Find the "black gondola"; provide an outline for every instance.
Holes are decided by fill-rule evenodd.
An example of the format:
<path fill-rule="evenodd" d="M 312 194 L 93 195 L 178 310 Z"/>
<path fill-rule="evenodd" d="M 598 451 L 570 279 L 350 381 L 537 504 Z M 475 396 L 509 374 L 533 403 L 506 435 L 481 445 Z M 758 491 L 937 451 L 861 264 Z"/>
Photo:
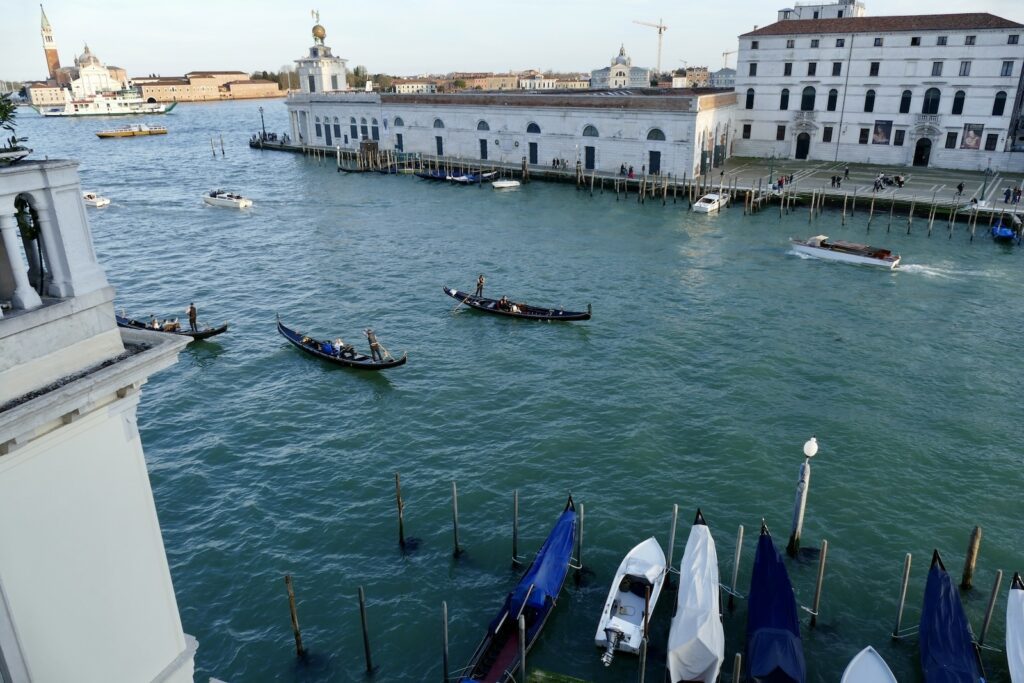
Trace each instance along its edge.
<path fill-rule="evenodd" d="M 407 360 L 407 354 L 403 354 L 399 359 L 392 358 L 382 361 L 376 361 L 369 356 L 355 352 L 349 345 L 344 349 L 339 349 L 331 342 L 325 342 L 314 339 L 293 330 L 284 325 L 278 319 L 277 324 L 278 332 L 295 346 L 310 354 L 336 364 L 348 367 L 365 370 L 380 370 L 404 365 Z"/>
<path fill-rule="evenodd" d="M 500 308 L 498 300 L 479 297 L 444 286 L 443 289 L 446 294 L 464 303 L 469 307 L 486 312 L 510 317 L 550 321 L 583 321 L 591 319 L 591 307 L 588 303 L 586 312 L 578 312 L 562 310 L 557 308 L 546 308 L 517 303 L 511 303 L 509 309 Z"/>
<path fill-rule="evenodd" d="M 223 333 L 227 331 L 228 327 L 227 323 L 217 327 L 205 327 L 197 331 L 193 331 L 184 328 L 174 331 L 169 331 L 153 328 L 152 325 L 144 322 L 121 315 L 115 314 L 117 326 L 130 329 L 137 329 L 189 337 L 195 340 L 203 340 Z"/>

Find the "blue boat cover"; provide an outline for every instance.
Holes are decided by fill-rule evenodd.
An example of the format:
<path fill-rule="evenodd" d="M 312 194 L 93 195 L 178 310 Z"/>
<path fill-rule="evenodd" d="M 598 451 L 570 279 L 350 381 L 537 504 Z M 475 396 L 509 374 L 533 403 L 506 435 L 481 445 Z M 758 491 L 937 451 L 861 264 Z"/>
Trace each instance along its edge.
<path fill-rule="evenodd" d="M 978 683 L 982 678 L 975 655 L 971 630 L 956 587 L 936 556 L 929 571 L 919 629 L 919 641 L 922 669 L 926 683 Z"/>
<path fill-rule="evenodd" d="M 575 542 L 576 526 L 576 512 L 572 507 L 563 512 L 539 551 L 533 563 L 510 595 L 510 611 L 512 615 L 518 614 L 529 591 L 527 606 L 539 609 L 545 608 L 547 598 L 556 599 L 565 578 Z M 529 592 L 532 584 L 533 590 Z"/>
<path fill-rule="evenodd" d="M 796 600 L 783 560 L 775 547 L 769 534 L 763 532 L 759 537 L 748 599 L 749 609 L 747 625 L 747 660 L 748 680 L 760 683 L 804 683 L 806 676 L 806 667 L 802 647 Z"/>

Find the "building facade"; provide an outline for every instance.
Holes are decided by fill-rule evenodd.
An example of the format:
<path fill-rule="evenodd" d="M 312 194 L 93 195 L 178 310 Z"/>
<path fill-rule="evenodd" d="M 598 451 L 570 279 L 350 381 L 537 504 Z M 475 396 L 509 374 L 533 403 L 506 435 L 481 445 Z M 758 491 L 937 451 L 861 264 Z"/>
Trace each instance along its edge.
<path fill-rule="evenodd" d="M 590 88 L 595 89 L 634 88 L 650 88 L 651 70 L 632 66 L 631 58 L 626 54 L 623 44 L 617 56 L 612 59 L 610 66 L 591 72 Z"/>
<path fill-rule="evenodd" d="M 401 94 L 435 93 L 438 89 L 435 83 L 426 80 L 404 79 L 394 79 L 392 82 L 392 88 L 394 92 Z"/>
<path fill-rule="evenodd" d="M 820 19 L 861 17 L 867 15 L 864 3 L 859 0 L 839 0 L 828 3 L 797 3 L 794 7 L 778 10 L 778 21 L 796 19 Z"/>
<path fill-rule="evenodd" d="M 309 48 L 308 55 L 296 61 L 299 80 L 303 92 L 317 93 L 345 91 L 349 90 L 347 79 L 348 72 L 347 65 L 347 60 L 332 55 L 330 47 L 325 46 L 324 41 L 326 34 L 325 28 L 318 23 L 311 29 L 315 44 Z"/>
<path fill-rule="evenodd" d="M 713 88 L 734 88 L 736 83 L 736 70 L 731 68 L 725 67 L 710 74 L 709 79 L 709 86 Z"/>
<path fill-rule="evenodd" d="M 969 169 L 1024 169 L 1024 157 L 1010 152 L 1019 126 L 1019 107 L 1024 61 L 1024 25 L 986 13 L 809 19 L 787 19 L 740 36 L 736 82 L 738 135 L 735 150 L 738 155 Z"/>

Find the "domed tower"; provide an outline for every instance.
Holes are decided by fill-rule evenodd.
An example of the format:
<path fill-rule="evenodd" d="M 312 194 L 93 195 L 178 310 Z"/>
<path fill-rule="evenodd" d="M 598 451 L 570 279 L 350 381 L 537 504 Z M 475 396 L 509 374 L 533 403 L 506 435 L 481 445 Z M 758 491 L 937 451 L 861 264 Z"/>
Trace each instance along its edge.
<path fill-rule="evenodd" d="M 41 33 L 46 61 L 50 80 L 56 80 L 60 65 L 57 47 L 52 28 L 49 22 L 42 5 L 40 5 L 41 15 Z"/>
<path fill-rule="evenodd" d="M 312 29 L 312 35 L 314 39 L 314 45 L 309 48 L 309 56 L 296 60 L 301 92 L 306 93 L 317 93 L 341 91 L 348 90 L 346 60 L 332 55 L 331 48 L 324 44 L 327 33 L 325 28 L 319 22 L 319 12 L 313 12 L 316 23 Z"/>

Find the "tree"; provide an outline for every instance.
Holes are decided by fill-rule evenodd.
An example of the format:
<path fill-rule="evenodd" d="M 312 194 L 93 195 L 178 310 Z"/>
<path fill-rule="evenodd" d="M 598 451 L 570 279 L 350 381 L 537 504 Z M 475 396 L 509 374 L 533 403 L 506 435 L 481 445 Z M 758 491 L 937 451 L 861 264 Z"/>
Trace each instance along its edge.
<path fill-rule="evenodd" d="M 378 86 L 381 91 L 389 91 L 391 88 L 393 83 L 393 79 L 390 75 L 384 74 L 375 74 L 372 79 L 374 83 Z"/>
<path fill-rule="evenodd" d="M 457 79 L 452 82 L 453 88 L 458 89 L 466 89 L 467 85 L 466 81 L 462 79 Z"/>
<path fill-rule="evenodd" d="M 360 89 L 364 88 L 367 80 L 367 72 L 366 67 L 362 65 L 357 65 L 348 75 L 347 80 L 349 87 Z"/>
<path fill-rule="evenodd" d="M 0 129 L 10 132 L 12 136 L 6 140 L 4 149 L 8 151 L 15 151 L 24 149 L 19 143 L 28 140 L 24 137 L 20 138 L 16 135 L 16 125 L 15 121 L 17 113 L 17 105 L 11 98 L 12 93 L 5 93 L 0 98 Z"/>

